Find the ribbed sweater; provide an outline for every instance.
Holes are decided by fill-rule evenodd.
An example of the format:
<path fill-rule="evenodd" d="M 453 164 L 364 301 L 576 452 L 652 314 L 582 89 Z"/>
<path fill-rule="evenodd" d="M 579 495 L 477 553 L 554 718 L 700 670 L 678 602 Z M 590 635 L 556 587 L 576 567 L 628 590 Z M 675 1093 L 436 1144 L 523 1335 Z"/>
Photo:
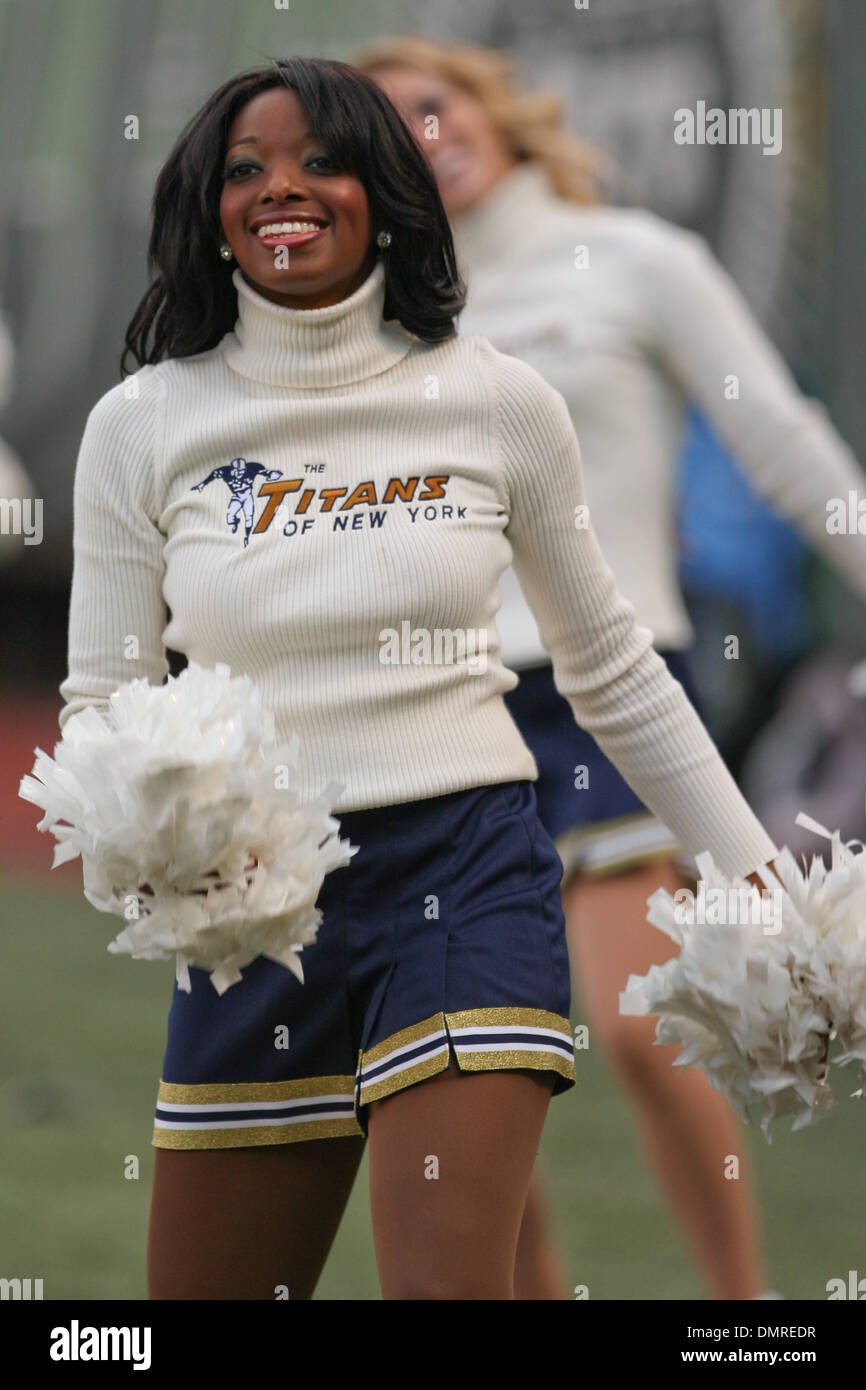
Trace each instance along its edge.
<path fill-rule="evenodd" d="M 802 395 L 784 361 L 754 319 L 740 291 L 700 237 L 641 209 L 577 205 L 554 194 L 542 166 L 522 161 L 498 181 L 484 199 L 452 221 L 458 264 L 468 284 L 468 301 L 458 325 L 462 333 L 483 335 L 499 350 L 528 362 L 564 397 L 579 438 L 594 529 L 621 591 L 634 605 L 639 622 L 652 630 L 657 648 L 683 649 L 693 637 L 677 579 L 676 472 L 689 402 L 697 403 L 757 492 L 790 521 L 861 597 L 866 598 L 866 533 L 828 533 L 827 501 L 866 495 L 866 477 L 855 456 L 831 424 L 822 405 Z M 517 669 L 548 660 L 532 614 L 510 569 L 503 577 L 503 603 L 499 622 L 505 661 Z"/>
<path fill-rule="evenodd" d="M 86 421 L 74 481 L 74 566 L 69 624 L 69 659 L 59 723 L 137 676 L 160 684 L 168 672 L 166 645 L 207 667 L 221 661 L 255 681 L 275 714 L 278 738 L 299 734 L 301 789 L 312 796 L 333 778 L 343 785 L 336 813 L 429 798 L 466 788 L 537 776 L 537 767 L 501 697 L 518 682 L 501 661 L 496 626 L 500 576 L 512 560 L 550 652 L 558 688 L 635 790 L 693 853 L 709 849 L 724 869 L 745 874 L 777 851 L 742 797 L 695 712 L 619 592 L 586 517 L 579 447 L 564 400 L 534 369 L 470 335 L 430 345 L 384 317 L 384 269 L 379 261 L 365 282 L 340 304 L 312 310 L 289 309 L 270 302 L 233 271 L 239 314 L 234 328 L 211 350 L 146 366 L 101 396 Z"/>

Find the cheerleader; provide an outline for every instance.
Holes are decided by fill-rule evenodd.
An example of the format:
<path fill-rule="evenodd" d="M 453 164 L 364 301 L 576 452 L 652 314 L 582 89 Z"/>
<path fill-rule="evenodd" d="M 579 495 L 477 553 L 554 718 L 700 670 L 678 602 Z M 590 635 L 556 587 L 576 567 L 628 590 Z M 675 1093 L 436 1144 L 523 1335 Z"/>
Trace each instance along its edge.
<path fill-rule="evenodd" d="M 758 491 L 791 520 L 862 596 L 866 591 L 866 538 L 828 533 L 828 504 L 862 488 L 863 472 L 818 405 L 802 398 L 786 367 L 701 239 L 642 210 L 604 206 L 597 191 L 601 157 L 563 129 L 558 98 L 519 90 L 505 54 L 406 36 L 369 45 L 355 61 L 378 81 L 411 125 L 435 172 L 469 291 L 460 331 L 485 335 L 499 350 L 530 362 L 565 399 L 581 441 L 592 520 L 607 560 L 670 670 L 694 701 L 687 652 L 692 633 L 677 582 L 675 544 L 675 469 L 688 400 L 697 401 Z M 669 945 L 646 924 L 646 899 L 658 887 L 681 888 L 681 836 L 652 809 L 591 728 L 577 729 L 545 629 L 520 593 L 518 563 L 502 577 L 503 604 L 497 619 L 505 665 L 520 672 L 520 685 L 504 698 L 540 768 L 536 789 L 540 818 L 560 852 L 569 948 L 580 982 L 589 1036 L 603 1047 L 630 1096 L 651 1162 L 716 1298 L 758 1298 L 765 1288 L 744 1138 L 726 1102 L 699 1073 L 674 1071 L 669 1050 L 651 1047 L 655 1020 L 619 1016 L 618 995 L 629 972 L 643 973 L 670 955 Z M 565 1280 L 544 1224 L 542 1189 L 536 1181 L 527 1210 L 518 1263 L 518 1297 L 562 1297 Z M 724 1179 L 724 1155 L 740 1155 L 740 1181 Z"/>
<path fill-rule="evenodd" d="M 174 987 L 153 1134 L 156 1159 L 148 1243 L 151 1299 L 306 1299 L 312 1297 L 369 1136 L 371 1213 L 384 1298 L 509 1299 L 527 1192 L 549 1099 L 574 1085 L 569 974 L 557 852 L 536 811 L 534 760 L 504 702 L 517 679 L 502 663 L 495 621 L 501 575 L 513 558 L 571 709 L 642 798 L 696 853 L 707 848 L 728 872 L 752 872 L 778 852 L 734 784 L 697 715 L 614 583 L 586 515 L 578 445 L 563 398 L 529 366 L 453 329 L 465 299 L 434 175 L 407 127 L 372 79 L 341 62 L 292 58 L 234 76 L 210 96 L 179 137 L 156 182 L 150 250 L 151 282 L 125 337 L 136 370 L 98 400 L 87 421 L 76 468 L 69 660 L 59 724 L 136 676 L 162 682 L 169 650 L 252 677 L 275 715 L 277 741 L 300 735 L 302 794 L 341 782 L 335 813 L 358 854 L 324 881 L 320 935 L 303 953 L 304 984 L 281 965 L 260 957 L 222 997 L 195 968 L 189 994 Z"/>

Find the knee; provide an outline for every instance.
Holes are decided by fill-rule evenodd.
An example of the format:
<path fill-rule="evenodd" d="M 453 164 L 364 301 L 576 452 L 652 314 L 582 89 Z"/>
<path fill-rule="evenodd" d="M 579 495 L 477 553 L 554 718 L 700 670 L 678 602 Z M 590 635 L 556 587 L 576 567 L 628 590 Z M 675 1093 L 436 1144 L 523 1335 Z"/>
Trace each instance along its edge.
<path fill-rule="evenodd" d="M 473 1222 L 470 1218 L 461 1224 L 466 1233 L 466 1240 L 450 1238 L 449 1233 L 440 1229 L 409 1244 L 393 1245 L 388 1253 L 379 1245 L 379 1270 L 383 1299 L 406 1301 L 462 1301 L 510 1299 L 514 1297 L 514 1281 L 516 1234 L 513 1242 L 490 1239 L 474 1239 Z"/>

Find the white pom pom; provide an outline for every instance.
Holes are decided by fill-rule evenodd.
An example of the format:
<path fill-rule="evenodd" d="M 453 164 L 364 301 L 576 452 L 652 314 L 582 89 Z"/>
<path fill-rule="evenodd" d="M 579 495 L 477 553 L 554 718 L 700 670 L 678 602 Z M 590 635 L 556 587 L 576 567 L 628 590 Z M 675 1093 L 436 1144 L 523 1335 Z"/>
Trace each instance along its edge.
<path fill-rule="evenodd" d="M 145 959 L 175 958 L 177 985 L 189 991 L 189 965 L 208 970 L 219 994 L 241 979 L 240 971 L 260 954 L 275 959 L 303 980 L 299 951 L 315 939 L 321 916 L 315 905 L 325 874 L 347 863 L 358 848 L 338 838 L 339 823 L 329 812 L 343 787 L 331 782 L 311 803 L 300 802 L 297 777 L 298 739 L 275 747 L 273 714 L 263 706 L 261 693 L 248 677 L 232 677 L 225 663 L 208 670 L 191 661 L 181 675 L 158 687 L 138 678 L 120 687 L 111 697 L 105 715 L 91 706 L 69 718 L 52 759 L 37 747 L 32 775 L 22 778 L 18 794 L 45 810 L 37 829 L 52 831 L 57 840 L 52 867 L 81 855 L 85 896 L 97 909 L 122 916 L 127 924 L 107 949 Z"/>
<path fill-rule="evenodd" d="M 648 919 L 681 945 L 680 955 L 642 976 L 632 975 L 620 999 L 621 1014 L 658 1015 L 656 1042 L 683 1044 L 675 1065 L 703 1066 L 712 1085 L 722 1092 L 745 1120 L 756 1109 L 768 1141 L 773 1120 L 791 1114 L 794 1130 L 824 1117 L 834 1103 L 827 1080 L 830 1040 L 838 1035 L 843 1050 L 831 1062 L 866 1064 L 866 853 L 856 853 L 835 834 L 800 815 L 798 822 L 832 840 L 832 862 L 829 871 L 817 855 L 805 874 L 785 847 L 774 861 L 777 878 L 768 872 L 760 874 L 773 896 L 774 915 L 770 921 L 759 890 L 741 879 L 729 880 L 716 869 L 709 854 L 697 860 L 702 875 L 696 899 L 660 889 L 651 897 Z M 713 896 L 725 910 L 713 917 L 708 908 Z"/>

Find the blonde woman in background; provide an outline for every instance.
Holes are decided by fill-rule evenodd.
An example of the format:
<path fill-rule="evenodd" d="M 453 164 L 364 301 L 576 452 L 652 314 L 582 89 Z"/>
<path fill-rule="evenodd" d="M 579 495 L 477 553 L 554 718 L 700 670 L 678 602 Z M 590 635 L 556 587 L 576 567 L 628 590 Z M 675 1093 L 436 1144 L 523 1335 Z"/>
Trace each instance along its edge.
<path fill-rule="evenodd" d="M 642 210 L 606 206 L 599 195 L 604 159 L 562 128 L 561 103 L 555 95 L 520 91 L 506 54 L 411 36 L 368 45 L 353 61 L 374 77 L 404 116 L 430 160 L 451 226 L 468 297 L 459 330 L 486 337 L 502 352 L 527 360 L 564 396 L 581 444 L 592 523 L 619 584 L 671 669 L 694 700 L 686 654 L 693 636 L 676 577 L 675 473 L 688 403 L 697 402 L 755 487 L 837 567 L 861 595 L 866 593 L 866 537 L 827 535 L 825 502 L 863 484 L 862 471 L 819 407 L 801 395 L 788 369 L 701 238 Z M 520 684 L 505 699 L 540 768 L 536 788 L 540 817 L 560 852 L 569 946 L 593 1043 L 600 1043 L 628 1092 L 654 1172 L 675 1212 L 715 1298 L 779 1297 L 768 1291 L 743 1131 L 727 1103 L 698 1071 L 673 1069 L 671 1049 L 653 1047 L 654 1020 L 619 1016 L 618 995 L 631 972 L 642 973 L 671 955 L 668 941 L 645 922 L 647 898 L 661 885 L 673 893 L 686 882 L 675 836 L 647 810 L 572 716 L 555 686 L 549 658 L 512 570 L 503 574 L 499 626 L 504 664 L 520 673 Z M 517 1298 L 567 1297 L 562 1261 L 551 1238 L 538 1164 L 519 1242 L 515 1291 Z M 724 1177 L 732 1153 L 740 1159 L 738 1182 Z M 739 398 L 730 395 L 732 373 L 739 380 Z"/>

